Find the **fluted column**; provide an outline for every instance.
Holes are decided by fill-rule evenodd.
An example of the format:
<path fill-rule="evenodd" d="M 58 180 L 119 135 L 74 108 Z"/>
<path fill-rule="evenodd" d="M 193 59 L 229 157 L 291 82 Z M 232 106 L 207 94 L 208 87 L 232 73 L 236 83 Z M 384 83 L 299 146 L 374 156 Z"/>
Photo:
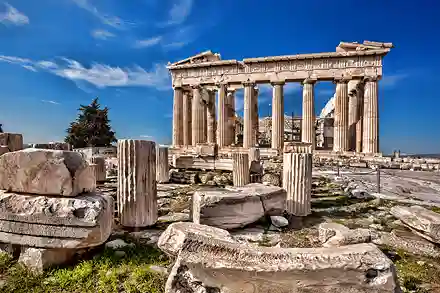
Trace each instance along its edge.
<path fill-rule="evenodd" d="M 253 131 L 254 101 L 253 103 L 254 95 L 254 83 L 248 82 L 243 84 L 244 88 L 244 114 L 243 125 L 244 123 L 243 130 L 243 147 L 248 148 L 254 146 L 253 141 Z"/>
<path fill-rule="evenodd" d="M 157 151 L 156 158 L 156 179 L 158 183 L 167 183 L 169 180 L 169 171 L 168 152 L 168 148 L 166 147 L 158 147 L 156 151 Z"/>
<path fill-rule="evenodd" d="M 360 84 L 356 93 L 357 97 L 357 102 L 358 120 L 356 124 L 356 152 L 358 153 L 362 152 L 363 128 L 363 119 L 364 113 L 363 115 L 364 105 L 364 84 Z"/>
<path fill-rule="evenodd" d="M 215 103 L 215 91 L 211 90 L 208 92 L 207 115 L 207 142 L 211 144 L 215 144 L 216 142 L 216 128 L 217 122 L 216 124 Z"/>
<path fill-rule="evenodd" d="M 203 143 L 203 125 L 205 111 L 204 113 L 204 107 L 202 99 L 202 88 L 199 86 L 193 86 L 192 113 L 192 145 L 195 146 L 200 143 Z"/>
<path fill-rule="evenodd" d="M 217 142 L 219 147 L 223 147 L 226 146 L 227 140 L 227 131 L 226 127 L 227 117 L 226 100 L 227 96 L 227 89 L 226 84 L 219 84 L 218 87 L 219 87 L 218 94 L 218 132 Z"/>
<path fill-rule="evenodd" d="M 246 153 L 234 153 L 232 154 L 233 166 L 233 185 L 236 186 L 243 186 L 250 183 L 249 162 L 249 155 Z"/>
<path fill-rule="evenodd" d="M 357 94 L 358 90 L 359 80 L 350 80 L 348 83 L 348 129 L 349 151 L 356 151 L 356 126 L 359 119 L 358 110 L 358 98 Z"/>
<path fill-rule="evenodd" d="M 180 87 L 174 87 L 174 91 L 173 112 L 173 145 L 175 146 L 182 145 L 183 143 L 183 89 Z"/>
<path fill-rule="evenodd" d="M 348 80 L 342 79 L 336 81 L 336 96 L 335 103 L 334 126 L 334 142 L 333 151 L 338 152 L 343 152 L 348 150 L 348 84 L 347 86 Z"/>
<path fill-rule="evenodd" d="M 378 88 L 377 84 L 378 78 L 376 77 L 369 77 L 365 79 L 364 100 L 364 106 L 363 129 L 363 142 L 362 153 L 379 153 L 379 125 L 378 102 Z"/>
<path fill-rule="evenodd" d="M 95 174 L 96 180 L 97 182 L 101 182 L 106 180 L 106 173 L 105 162 L 105 158 L 101 156 L 92 156 L 90 159 L 90 163 L 96 165 L 95 168 Z"/>
<path fill-rule="evenodd" d="M 227 133 L 228 137 L 227 140 L 226 145 L 235 145 L 235 90 L 233 89 L 228 89 L 227 92 L 227 97 L 226 101 L 227 107 Z"/>
<path fill-rule="evenodd" d="M 118 200 L 118 209 L 120 217 L 120 222 L 122 226 L 131 227 L 144 227 L 153 225 L 157 220 L 158 215 L 157 206 L 156 164 L 156 147 L 155 143 L 151 141 L 126 139 L 122 140 L 118 140 L 118 148 L 117 152 L 118 160 L 118 190 L 117 194 Z"/>
<path fill-rule="evenodd" d="M 202 134 L 203 132 L 202 137 L 203 137 L 202 142 L 205 143 L 207 142 L 207 136 L 208 112 L 208 108 L 207 103 L 209 99 L 209 95 L 206 89 L 203 89 L 202 92 L 202 98 L 203 116 L 203 124 L 202 130 L 203 128 Z"/>
<path fill-rule="evenodd" d="M 312 177 L 312 169 L 313 159 L 311 151 L 311 145 L 307 148 L 302 144 L 295 145 L 290 143 L 290 146 L 284 150 L 283 161 L 283 187 L 287 192 L 287 198 L 286 211 L 290 214 L 296 216 L 306 216 L 311 213 L 311 199 Z"/>
<path fill-rule="evenodd" d="M 272 106 L 272 130 L 271 147 L 274 149 L 282 150 L 284 143 L 284 82 L 272 82 L 273 89 Z"/>
<path fill-rule="evenodd" d="M 183 99 L 183 145 L 188 146 L 192 144 L 191 129 L 191 125 L 192 117 L 191 112 L 192 108 L 191 101 L 192 103 L 192 98 L 189 92 L 184 92 Z"/>
<path fill-rule="evenodd" d="M 301 137 L 301 141 L 304 142 L 311 143 L 312 149 L 315 149 L 316 142 L 315 125 L 315 121 L 316 121 L 315 117 L 314 94 L 314 85 L 316 81 L 315 79 L 306 79 L 303 83 L 303 97 L 302 116 Z"/>
<path fill-rule="evenodd" d="M 253 124 L 252 128 L 253 132 L 252 138 L 253 146 L 254 146 L 258 145 L 259 141 L 258 142 L 259 132 L 259 119 L 258 100 L 259 90 L 258 88 L 254 88 L 253 95 L 253 117 L 252 115 Z"/>

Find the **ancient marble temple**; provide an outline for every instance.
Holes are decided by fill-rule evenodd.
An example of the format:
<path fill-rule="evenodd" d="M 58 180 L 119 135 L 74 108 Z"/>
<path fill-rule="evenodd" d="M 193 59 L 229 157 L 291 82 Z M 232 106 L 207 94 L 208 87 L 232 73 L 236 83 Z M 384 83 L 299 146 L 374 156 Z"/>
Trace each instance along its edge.
<path fill-rule="evenodd" d="M 235 90 L 244 89 L 244 107 L 242 148 L 250 148 L 258 145 L 258 85 L 269 84 L 273 86 L 272 111 L 272 130 L 271 149 L 282 150 L 284 143 L 284 86 L 288 83 L 301 83 L 303 87 L 302 126 L 301 140 L 315 146 L 315 85 L 319 82 L 332 82 L 336 84 L 334 119 L 334 136 L 333 151 L 339 153 L 351 151 L 368 154 L 375 154 L 379 152 L 378 84 L 382 76 L 382 59 L 394 46 L 390 43 L 365 41 L 361 44 L 342 42 L 337 46 L 335 52 L 252 58 L 240 60 L 222 60 L 220 55 L 209 51 L 194 56 L 167 66 L 171 73 L 174 92 L 173 121 L 173 148 L 185 148 L 209 146 L 218 146 L 219 150 L 238 145 L 235 135 Z"/>

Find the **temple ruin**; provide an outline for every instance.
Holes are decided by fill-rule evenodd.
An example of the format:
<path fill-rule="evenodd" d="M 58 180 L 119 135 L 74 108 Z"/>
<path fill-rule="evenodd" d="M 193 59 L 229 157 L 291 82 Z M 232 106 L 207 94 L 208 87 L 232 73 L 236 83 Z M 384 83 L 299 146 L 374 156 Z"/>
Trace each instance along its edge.
<path fill-rule="evenodd" d="M 300 82 L 303 87 L 303 102 L 300 132 L 302 142 L 311 143 L 314 151 L 330 146 L 332 153 L 342 154 L 346 153 L 379 155 L 378 83 L 382 76 L 382 59 L 393 47 L 392 43 L 364 41 L 363 44 L 342 42 L 337 46 L 335 52 L 251 58 L 241 60 L 222 60 L 220 54 L 207 51 L 189 58 L 168 65 L 171 75 L 174 92 L 173 119 L 173 151 L 193 151 L 195 147 L 206 146 L 210 151 L 214 146 L 220 152 L 228 152 L 234 147 L 242 147 L 246 149 L 253 147 L 262 147 L 259 137 L 260 129 L 259 125 L 258 102 L 259 85 L 271 84 L 273 89 L 270 143 L 266 148 L 273 154 L 281 154 L 285 140 L 284 89 L 285 83 Z M 315 113 L 314 90 L 316 82 L 330 81 L 336 84 L 336 92 L 317 120 Z M 244 88 L 244 117 L 237 117 L 235 109 L 235 92 Z M 325 129 L 332 125 L 333 134 L 330 142 L 325 142 Z M 241 118 L 243 127 L 241 140 L 236 134 Z M 320 129 L 320 139 L 317 139 L 316 128 Z M 332 118 L 330 124 L 325 118 Z M 217 92 L 217 103 L 214 101 Z"/>

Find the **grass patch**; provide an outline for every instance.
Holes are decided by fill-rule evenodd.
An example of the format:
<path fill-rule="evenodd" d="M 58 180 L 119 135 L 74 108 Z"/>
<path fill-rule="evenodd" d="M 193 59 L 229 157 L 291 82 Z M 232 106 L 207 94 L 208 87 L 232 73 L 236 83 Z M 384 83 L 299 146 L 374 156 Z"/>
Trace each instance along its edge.
<path fill-rule="evenodd" d="M 142 246 L 136 243 L 136 247 L 121 249 L 126 254 L 122 256 L 111 249 L 104 249 L 93 258 L 84 260 L 73 266 L 62 268 L 54 268 L 41 275 L 35 275 L 20 264 L 15 262 L 9 256 L 0 255 L 0 280 L 4 280 L 2 286 L 0 283 L 0 292 L 5 293 L 62 293 L 95 293 L 99 292 L 106 293 L 118 292 L 135 293 L 148 292 L 155 293 L 164 292 L 166 277 L 162 274 L 150 269 L 150 265 L 168 266 L 169 261 L 161 252 L 149 246 Z"/>

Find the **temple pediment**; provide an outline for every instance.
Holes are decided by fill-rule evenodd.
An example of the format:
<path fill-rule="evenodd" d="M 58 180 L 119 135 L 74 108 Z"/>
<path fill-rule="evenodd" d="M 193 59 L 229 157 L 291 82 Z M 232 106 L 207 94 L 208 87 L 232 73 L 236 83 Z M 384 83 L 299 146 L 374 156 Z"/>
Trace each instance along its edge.
<path fill-rule="evenodd" d="M 216 53 L 211 52 L 213 51 L 208 50 L 208 51 L 203 52 L 187 58 L 176 62 L 174 63 L 169 63 L 168 66 L 182 65 L 187 64 L 193 64 L 200 63 L 217 61 L 221 60 L 220 54 Z"/>
<path fill-rule="evenodd" d="M 358 51 L 372 50 L 385 49 L 389 49 L 394 48 L 393 44 L 392 43 L 388 43 L 371 41 L 365 41 L 361 44 L 357 42 L 340 42 L 340 43 L 336 48 L 336 52 Z"/>

